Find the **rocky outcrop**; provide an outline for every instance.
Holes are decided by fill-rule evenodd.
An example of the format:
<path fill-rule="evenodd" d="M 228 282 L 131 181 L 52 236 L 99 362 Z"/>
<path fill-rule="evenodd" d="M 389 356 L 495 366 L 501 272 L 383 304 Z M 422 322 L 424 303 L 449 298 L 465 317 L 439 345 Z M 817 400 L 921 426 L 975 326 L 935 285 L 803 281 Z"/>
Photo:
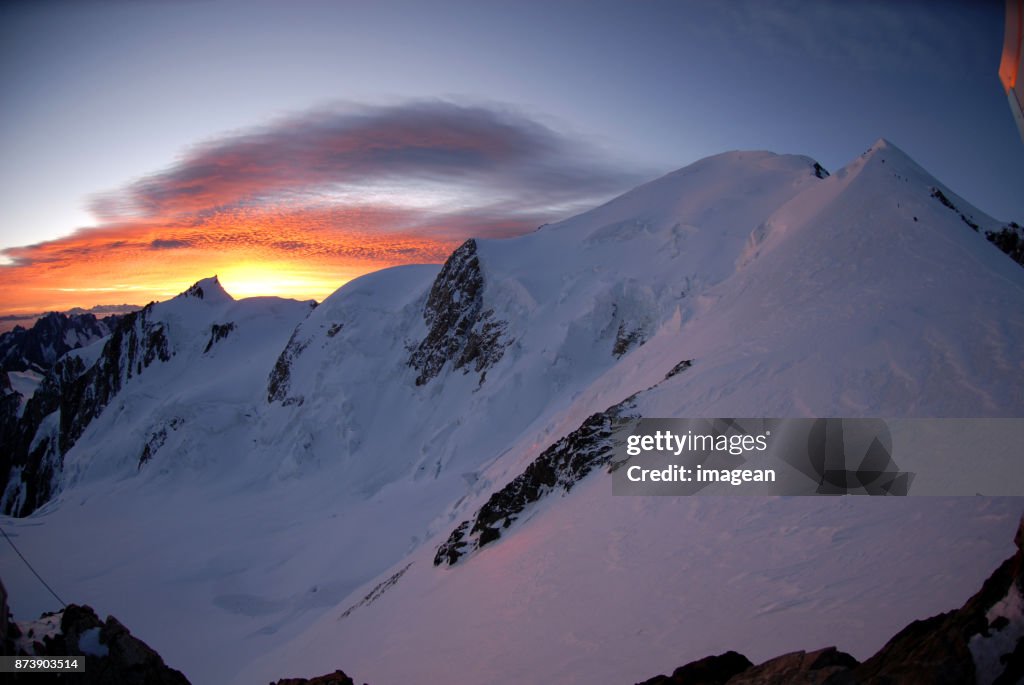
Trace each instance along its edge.
<path fill-rule="evenodd" d="M 270 685 L 355 685 L 353 679 L 340 670 L 337 670 L 333 673 L 308 679 L 304 678 L 295 678 L 281 679 Z"/>
<path fill-rule="evenodd" d="M 986 231 L 985 235 L 988 240 L 1019 264 L 1024 266 L 1024 228 L 1014 222 L 1011 222 L 998 231 Z"/>
<path fill-rule="evenodd" d="M 484 309 L 483 296 L 485 282 L 478 258 L 476 241 L 470 239 L 453 252 L 438 275 L 430 291 L 424 311 L 424 319 L 429 329 L 426 337 L 412 350 L 408 364 L 418 372 L 415 385 L 424 385 L 439 374 L 447 363 L 451 361 L 453 370 L 462 369 L 466 374 L 472 370 L 480 374 L 483 383 L 486 370 L 499 362 L 511 341 L 507 335 L 508 323 L 495 317 L 493 309 Z"/>
<path fill-rule="evenodd" d="M 307 346 L 309 342 L 302 342 L 299 338 L 300 329 L 296 329 L 292 334 L 285 348 L 279 356 L 268 378 L 268 390 L 267 399 L 268 403 L 279 401 L 286 405 L 302 403 L 303 397 L 288 397 L 291 377 L 291 366 L 294 359 L 300 355 Z"/>
<path fill-rule="evenodd" d="M 799 651 L 776 657 L 742 672 L 727 681 L 731 685 L 788 685 L 792 684 L 811 685 L 836 685 L 853 682 L 849 680 L 852 669 L 859 665 L 857 660 L 849 654 L 839 651 L 834 646 L 810 652 Z"/>
<path fill-rule="evenodd" d="M 354 611 L 361 607 L 368 606 L 377 600 L 388 590 L 396 584 L 409 569 L 412 565 L 412 561 L 401 569 L 376 585 L 357 603 L 351 606 L 342 613 L 339 618 L 346 618 L 351 615 Z"/>
<path fill-rule="evenodd" d="M 5 451 L 6 463 L 0 463 L 0 471 L 5 477 L 2 503 L 3 513 L 25 517 L 52 497 L 63 463 L 63 456 L 74 444 L 91 421 L 99 415 L 127 381 L 157 361 L 168 361 L 173 355 L 165 322 L 152 320 L 152 303 L 138 311 L 125 315 L 114 328 L 95 363 L 87 366 L 80 356 L 66 354 L 51 369 L 27 403 L 15 429 L 9 451 Z"/>
<path fill-rule="evenodd" d="M 236 327 L 233 322 L 228 322 L 223 324 L 213 324 L 211 327 L 210 337 L 203 351 L 204 354 L 208 353 L 216 343 L 227 337 Z"/>
<path fill-rule="evenodd" d="M 611 472 L 617 466 L 611 462 L 617 445 L 641 417 L 631 413 L 638 392 L 603 411 L 590 416 L 579 427 L 550 446 L 528 465 L 524 471 L 500 490 L 492 494 L 473 519 L 464 521 L 454 529 L 447 540 L 438 547 L 433 561 L 434 565 L 453 565 L 463 557 L 500 538 L 503 530 L 508 528 L 521 517 L 526 508 L 552 492 L 558 491 L 569 492 L 574 485 L 596 468 L 608 465 Z M 693 360 L 682 360 L 666 373 L 665 380 L 684 372 L 692 366 Z"/>
<path fill-rule="evenodd" d="M 21 404 L 21 395 L 11 387 L 7 373 L 0 372 L 0 445 L 6 446 L 14 444 L 18 430 L 19 413 Z M 0 452 L 0 473 L 6 473 L 10 466 L 9 459 L 10 455 L 5 452 Z"/>
<path fill-rule="evenodd" d="M 632 328 L 628 327 L 625 321 L 620 321 L 617 330 L 616 337 L 612 352 L 616 358 L 620 358 L 626 354 L 629 350 L 636 346 L 642 345 L 646 340 L 643 328 Z"/>
<path fill-rule="evenodd" d="M 174 417 L 159 429 L 152 433 L 143 448 L 138 461 L 138 469 L 141 470 L 145 464 L 151 460 L 166 441 L 168 436 L 168 430 L 175 431 L 184 424 L 184 419 L 178 417 Z"/>
<path fill-rule="evenodd" d="M 462 557 L 500 538 L 502 530 L 510 527 L 522 514 L 527 507 L 553 491 L 569 492 L 575 484 L 594 469 L 609 463 L 614 454 L 617 434 L 629 428 L 637 418 L 627 415 L 633 400 L 633 396 L 605 410 L 588 417 L 581 426 L 549 447 L 518 476 L 501 489 L 493 494 L 479 510 L 472 521 L 465 521 L 454 530 L 446 542 L 438 547 L 433 565 L 453 565 Z"/>
<path fill-rule="evenodd" d="M 61 453 L 67 452 L 88 425 L 101 412 L 129 379 L 138 375 L 156 361 L 167 362 L 172 355 L 167 326 L 164 322 L 152 320 L 152 303 L 139 311 L 126 315 L 121 323 L 114 331 L 105 345 L 98 361 L 63 390 L 61 406 Z"/>
<path fill-rule="evenodd" d="M 5 372 L 30 370 L 45 374 L 66 352 L 91 344 L 111 333 L 121 317 L 113 314 L 98 320 L 92 313 L 73 315 L 51 312 L 40 317 L 31 328 L 17 327 L 0 335 L 0 371 Z"/>
<path fill-rule="evenodd" d="M 102 622 L 91 607 L 71 604 L 58 614 L 44 615 L 39 622 L 13 624 L 9 644 L 13 646 L 14 655 L 52 657 L 73 655 L 84 660 L 85 670 L 70 676 L 64 675 L 58 680 L 91 685 L 117 683 L 121 685 L 188 685 L 188 681 L 182 673 L 167 666 L 159 654 L 133 635 L 115 617 L 109 616 Z M 30 684 L 50 681 L 37 673 L 7 674 L 5 682 Z"/>
<path fill-rule="evenodd" d="M 997 231 L 989 230 L 984 231 L 986 239 L 1020 265 L 1024 266 L 1024 229 L 1015 222 L 1011 222 Z M 953 212 L 957 213 L 961 220 L 975 232 L 980 232 L 980 227 L 977 222 L 960 210 L 940 189 L 932 187 L 931 196 Z"/>
<path fill-rule="evenodd" d="M 959 609 L 910 624 L 896 635 L 876 654 L 867 660 L 854 672 L 855 682 L 876 683 L 902 682 L 911 676 L 919 682 L 946 683 L 1018 683 L 1024 673 L 1024 606 L 1022 599 L 1024 585 L 1024 522 L 1022 518 L 1015 540 L 1019 550 L 992 574 L 979 591 Z"/>
<path fill-rule="evenodd" d="M 672 676 L 661 675 L 645 681 L 640 685 L 667 685 L 674 683 L 693 685 L 781 685 L 792 683 L 815 685 L 896 685 L 902 683 L 927 683 L 933 685 L 1008 685 L 1024 682 L 1024 522 L 1022 518 L 1015 539 L 1017 553 L 1002 564 L 961 608 L 911 623 L 886 643 L 880 651 L 862 663 L 833 647 L 811 652 L 795 652 L 771 659 L 757 666 L 747 666 L 723 681 L 720 670 L 706 676 L 707 666 L 727 656 L 709 657 L 676 669 Z M 739 660 L 731 656 L 730 663 L 739 664 Z"/>
<path fill-rule="evenodd" d="M 9 440 L 4 443 L 5 450 L 0 451 L 0 471 L 5 477 L 2 504 L 3 513 L 18 516 L 28 515 L 51 497 L 62 463 L 60 413 L 66 388 L 71 387 L 87 371 L 84 362 L 76 356 L 65 356 L 47 374 L 18 417 L 3 429 Z"/>
<path fill-rule="evenodd" d="M 678 668 L 670 675 L 659 675 L 642 682 L 637 685 L 724 685 L 732 677 L 748 669 L 754 665 L 744 656 L 734 651 L 730 651 L 720 655 L 707 657 Z"/>

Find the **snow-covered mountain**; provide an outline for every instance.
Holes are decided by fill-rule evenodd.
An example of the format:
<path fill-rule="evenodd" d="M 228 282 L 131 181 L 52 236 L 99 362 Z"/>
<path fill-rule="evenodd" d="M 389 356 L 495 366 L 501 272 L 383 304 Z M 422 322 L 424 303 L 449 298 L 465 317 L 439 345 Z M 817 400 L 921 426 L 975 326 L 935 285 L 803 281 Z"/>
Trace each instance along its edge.
<path fill-rule="evenodd" d="M 706 159 L 646 184 L 594 210 L 513 240 L 465 242 L 444 265 L 391 268 L 348 283 L 318 306 L 267 298 L 234 302 L 213 279 L 127 318 L 108 338 L 61 359 L 17 421 L 3 510 L 32 517 L 5 521 L 5 529 L 62 592 L 117 616 L 197 683 L 250 682 L 343 669 L 368 682 L 622 682 L 733 646 L 756 658 L 824 642 L 864 656 L 906 623 L 965 599 L 1007 551 L 1020 506 L 1006 499 L 612 498 L 604 437 L 614 416 L 1022 416 L 1024 408 L 1024 270 L 1001 250 L 1020 229 L 994 221 L 934 179 L 894 146 L 883 140 L 831 177 L 809 157 L 735 151 Z M 11 554 L 3 553 L 0 565 L 16 613 L 35 614 L 53 604 Z"/>
<path fill-rule="evenodd" d="M 0 504 L 6 513 L 26 516 L 47 501 L 56 491 L 75 482 L 82 468 L 122 471 L 131 462 L 140 471 L 169 437 L 195 415 L 228 413 L 229 424 L 260 384 L 263 371 L 291 328 L 309 312 L 312 304 L 274 298 L 253 298 L 236 303 L 214 277 L 199 282 L 173 300 L 151 304 L 122 318 L 109 335 L 62 355 L 27 401 L 13 430 L 14 436 L 5 455 L 11 466 Z M 86 441 L 79 452 L 91 449 L 105 456 L 78 460 L 64 458 L 87 430 L 100 438 Z"/>
<path fill-rule="evenodd" d="M 27 372 L 46 373 L 56 361 L 68 351 L 82 347 L 110 334 L 120 317 L 114 314 L 99 319 L 92 313 L 67 314 L 56 312 L 51 312 L 41 316 L 29 329 L 17 325 L 11 330 L 0 334 L 0 369 L 4 372 Z"/>

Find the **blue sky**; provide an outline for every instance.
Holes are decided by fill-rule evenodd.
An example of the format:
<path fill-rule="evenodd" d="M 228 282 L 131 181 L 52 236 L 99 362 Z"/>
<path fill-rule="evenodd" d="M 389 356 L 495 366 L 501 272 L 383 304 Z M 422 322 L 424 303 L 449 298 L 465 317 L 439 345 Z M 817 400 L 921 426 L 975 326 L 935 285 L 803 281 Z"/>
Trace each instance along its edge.
<path fill-rule="evenodd" d="M 507 145 L 540 145 L 539 161 L 509 150 L 473 160 L 458 174 L 451 170 L 468 157 L 448 154 L 417 159 L 397 171 L 375 165 L 375 183 L 347 185 L 343 192 L 393 200 L 405 192 L 435 210 L 446 202 L 501 224 L 500 210 L 529 221 L 551 218 L 706 156 L 731 149 L 761 149 L 810 155 L 832 170 L 850 161 L 880 137 L 889 138 L 955 191 L 999 219 L 1024 221 L 1024 150 L 997 77 L 1003 27 L 1003 3 L 898 2 L 408 2 L 112 1 L 11 2 L 0 8 L 0 147 L 0 246 L 9 261 L 27 258 L 9 249 L 59 239 L 87 226 L 110 230 L 113 219 L 104 212 L 144 187 L 182 176 L 215 150 L 234 150 L 243 142 L 276 140 L 274 131 L 298 129 L 332 115 L 347 125 L 370 112 L 390 122 L 439 106 L 452 108 L 446 126 L 457 126 L 475 111 L 488 143 L 474 142 L 476 155 L 498 137 Z M 547 193 L 531 207 L 539 187 L 529 174 L 545 174 Z M 280 173 L 295 171 L 307 158 L 299 154 Z M 483 188 L 474 174 L 489 169 Z"/>

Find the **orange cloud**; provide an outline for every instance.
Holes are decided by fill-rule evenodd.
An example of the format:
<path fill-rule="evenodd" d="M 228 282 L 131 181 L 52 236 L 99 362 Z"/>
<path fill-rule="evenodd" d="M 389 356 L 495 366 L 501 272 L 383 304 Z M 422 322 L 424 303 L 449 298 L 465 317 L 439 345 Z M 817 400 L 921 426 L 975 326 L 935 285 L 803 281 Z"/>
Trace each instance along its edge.
<path fill-rule="evenodd" d="M 516 235 L 636 182 L 636 175 L 598 162 L 590 150 L 523 116 L 509 111 L 431 101 L 388 107 L 323 110 L 285 119 L 267 127 L 210 141 L 191 150 L 169 169 L 133 181 L 120 190 L 97 197 L 92 206 L 101 224 L 46 243 L 2 250 L 9 263 L 0 268 L 6 286 L 0 295 L 0 315 L 125 303 L 141 304 L 175 295 L 200 278 L 217 274 L 227 290 L 236 296 L 271 294 L 321 300 L 354 276 L 397 264 L 440 262 L 467 237 L 503 237 Z"/>
<path fill-rule="evenodd" d="M 200 278 L 216 273 L 227 290 L 237 297 L 272 294 L 303 299 L 322 299 L 348 280 L 377 269 L 409 262 L 429 263 L 442 261 L 458 243 L 459 237 L 433 237 L 429 230 L 401 228 L 408 221 L 404 212 L 369 208 L 334 207 L 323 209 L 250 208 L 216 212 L 198 221 L 124 223 L 79 231 L 62 239 L 5 251 L 14 264 L 1 267 L 7 283 L 17 283 L 17 288 L 5 288 L 0 307 L 6 313 L 35 313 L 52 309 L 64 310 L 75 306 L 131 302 L 141 304 L 175 295 Z"/>

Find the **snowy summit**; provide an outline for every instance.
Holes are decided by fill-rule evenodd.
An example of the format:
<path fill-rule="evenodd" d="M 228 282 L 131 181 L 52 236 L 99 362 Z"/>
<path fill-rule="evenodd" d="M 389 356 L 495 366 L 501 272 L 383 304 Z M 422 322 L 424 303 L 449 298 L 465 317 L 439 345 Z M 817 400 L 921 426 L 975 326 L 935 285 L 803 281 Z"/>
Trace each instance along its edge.
<path fill-rule="evenodd" d="M 3 388 L 4 509 L 5 529 L 62 592 L 118 618 L 195 683 L 251 683 L 344 669 L 366 682 L 623 683 L 735 645 L 761 659 L 826 641 L 862 658 L 909 621 L 957 605 L 1006 554 L 1020 511 L 1012 501 L 989 498 L 612 498 L 608 472 L 597 463 L 531 481 L 544 454 L 570 459 L 600 445 L 602 417 L 623 410 L 647 417 L 1008 417 L 1024 415 L 1024 269 L 1000 248 L 1021 230 L 990 218 L 931 176 L 893 144 L 883 140 L 832 175 L 807 156 L 732 151 L 696 162 L 575 217 L 512 240 L 468 240 L 443 264 L 392 268 L 351 281 L 317 306 L 278 298 L 232 299 L 214 278 L 123 318 L 105 337 L 59 358 L 27 399 L 12 383 Z M 16 615 L 35 615 L 56 607 L 15 558 L 4 555 L 0 567 Z M 468 525 L 484 518 L 494 523 L 486 535 Z"/>

